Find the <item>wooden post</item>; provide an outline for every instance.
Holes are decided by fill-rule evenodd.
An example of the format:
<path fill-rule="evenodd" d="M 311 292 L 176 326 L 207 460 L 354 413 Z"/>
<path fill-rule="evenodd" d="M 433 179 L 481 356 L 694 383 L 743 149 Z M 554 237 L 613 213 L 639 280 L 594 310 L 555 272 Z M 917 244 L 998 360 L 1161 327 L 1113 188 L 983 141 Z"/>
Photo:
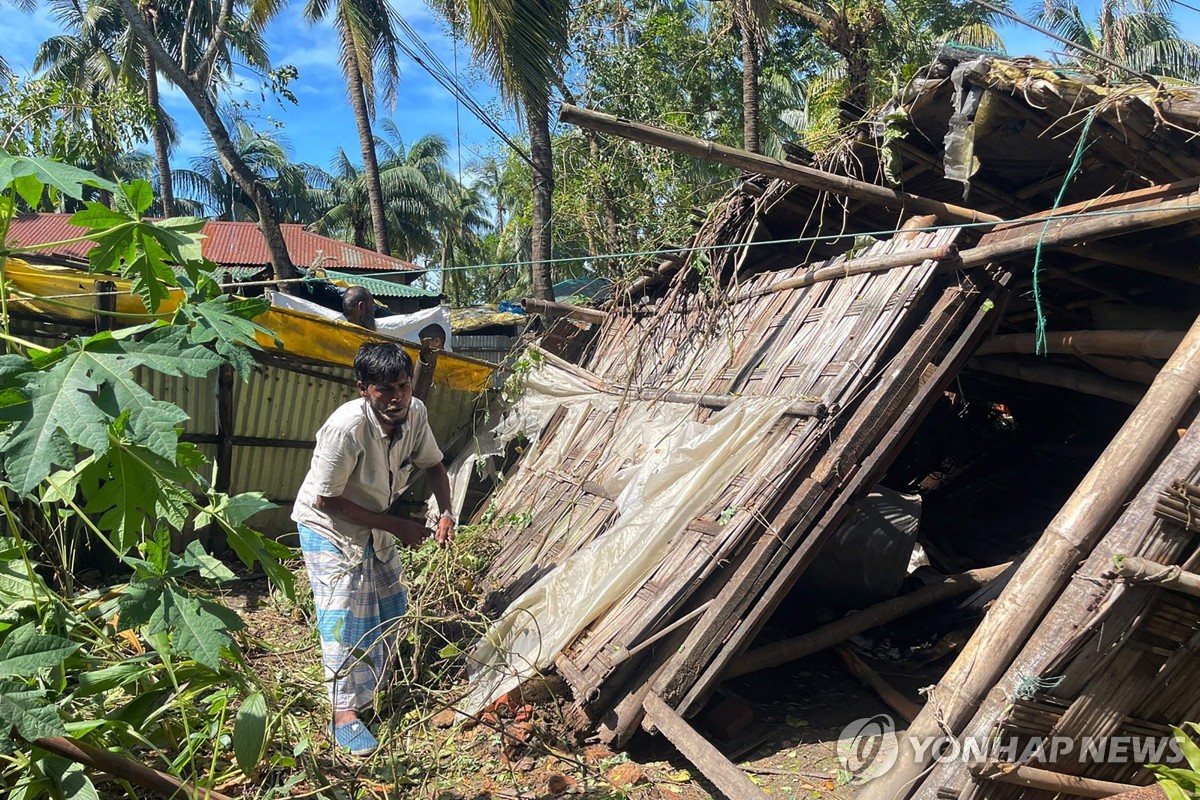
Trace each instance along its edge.
<path fill-rule="evenodd" d="M 919 758 L 912 742 L 925 736 L 957 735 L 971 719 L 984 698 L 1008 668 L 1067 583 L 1081 558 L 1090 552 L 1177 428 L 1178 423 L 1200 392 L 1200 322 L 1198 318 L 1136 408 L 1040 538 L 941 682 L 954 688 L 934 708 L 929 703 L 900 740 L 899 760 L 891 771 L 866 785 L 858 800 L 903 800 L 916 786 L 929 764 L 928 753 Z"/>
<path fill-rule="evenodd" d="M 424 402 L 427 398 L 432 385 L 437 363 L 438 352 L 427 345 L 422 346 L 414 366 L 415 375 L 413 377 L 413 397 Z"/>
<path fill-rule="evenodd" d="M 218 370 L 216 404 L 217 408 L 215 474 L 213 485 L 215 492 L 227 493 L 231 490 L 235 430 L 235 410 L 233 397 L 235 380 L 234 368 L 228 364 L 223 364 Z M 214 552 L 224 550 L 227 544 L 220 534 L 220 526 L 213 522 L 201 533 L 201 541 L 207 550 Z"/>
<path fill-rule="evenodd" d="M 684 153 L 705 160 L 723 164 L 810 188 L 830 192 L 877 205 L 936 215 L 945 220 L 972 223 L 1004 221 L 1000 217 L 953 204 L 919 196 L 745 151 L 563 103 L 559 117 L 563 122 Z"/>
<path fill-rule="evenodd" d="M 233 800 L 227 796 L 215 790 L 197 788 L 168 774 L 116 754 L 70 738 L 54 736 L 41 738 L 34 741 L 34 745 L 56 755 L 78 763 L 94 771 L 99 771 L 170 798 L 183 797 L 189 800 Z"/>
<path fill-rule="evenodd" d="M 96 313 L 94 317 L 94 327 L 97 332 L 113 329 L 114 320 L 113 314 L 116 309 L 116 283 L 109 280 L 96 280 L 94 284 Z"/>
<path fill-rule="evenodd" d="M 921 264 L 927 261 L 945 262 L 939 264 L 939 269 L 952 269 L 958 267 L 958 249 L 953 243 L 930 248 L 903 251 L 858 259 L 846 258 L 843 263 L 817 268 L 803 275 L 758 290 L 737 299 L 739 301 L 787 290 L 806 287 L 818 283 L 866 273 L 878 272 Z"/>
<path fill-rule="evenodd" d="M 707 778 L 730 800 L 766 800 L 766 794 L 749 779 L 744 772 L 726 758 L 709 742 L 698 733 L 681 717 L 655 694 L 651 692 L 645 697 L 644 707 L 647 717 L 660 732 Z"/>
<path fill-rule="evenodd" d="M 1128 555 L 1116 555 L 1114 559 L 1114 574 L 1123 579 L 1148 585 L 1158 585 L 1187 595 L 1200 596 L 1200 575 L 1184 571 L 1178 565 L 1164 565 L 1139 557 Z"/>
<path fill-rule="evenodd" d="M 824 650 L 867 630 L 903 617 L 941 601 L 983 587 L 1004 573 L 1012 564 L 1007 563 L 1000 565 L 946 577 L 941 582 L 928 585 L 896 598 L 890 599 L 851 614 L 803 635 L 750 650 L 722 673 L 723 680 L 784 664 Z"/>

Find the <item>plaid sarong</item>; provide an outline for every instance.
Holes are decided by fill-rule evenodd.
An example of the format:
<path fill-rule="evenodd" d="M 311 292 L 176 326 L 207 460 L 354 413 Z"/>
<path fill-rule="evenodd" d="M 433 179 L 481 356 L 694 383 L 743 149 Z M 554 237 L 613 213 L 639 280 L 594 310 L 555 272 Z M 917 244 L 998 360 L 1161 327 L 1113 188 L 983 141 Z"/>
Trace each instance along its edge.
<path fill-rule="evenodd" d="M 398 553 L 392 547 L 389 559 L 383 560 L 373 550 L 370 540 L 362 561 L 354 562 L 329 541 L 302 524 L 299 529 L 300 543 L 313 592 L 325 674 L 333 711 L 356 710 L 371 705 L 379 689 L 390 677 L 401 616 L 406 612 L 406 591 L 402 583 L 402 569 Z"/>

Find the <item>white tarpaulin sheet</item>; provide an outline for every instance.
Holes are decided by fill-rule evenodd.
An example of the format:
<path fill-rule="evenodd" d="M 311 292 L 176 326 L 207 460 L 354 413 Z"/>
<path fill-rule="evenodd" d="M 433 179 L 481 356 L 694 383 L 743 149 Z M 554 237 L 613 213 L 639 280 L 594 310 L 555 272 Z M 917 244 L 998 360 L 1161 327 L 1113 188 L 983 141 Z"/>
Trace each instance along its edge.
<path fill-rule="evenodd" d="M 604 455 L 605 463 L 621 463 L 631 456 L 640 456 L 636 462 L 618 471 L 605 487 L 615 497 L 620 516 L 609 530 L 557 566 L 510 604 L 502 618 L 476 643 L 468 657 L 469 693 L 462 707 L 471 714 L 551 664 L 554 658 L 608 606 L 637 588 L 660 561 L 689 522 L 704 511 L 710 500 L 760 455 L 767 433 L 791 403 L 790 399 L 740 398 L 704 423 L 693 421 L 693 406 L 667 403 L 632 403 L 619 422 L 619 432 Z M 566 415 L 546 452 L 530 453 L 530 468 L 556 463 L 590 409 L 617 400 L 600 394 L 565 372 L 545 365 L 528 375 L 527 392 L 512 416 L 500 424 L 509 436 L 521 427 L 537 431 L 558 405 L 566 406 Z"/>
<path fill-rule="evenodd" d="M 437 306 L 410 314 L 394 315 L 376 318 L 376 331 L 384 335 L 414 343 L 419 344 L 419 332 L 429 324 L 439 324 L 445 332 L 446 340 L 442 351 L 451 352 L 451 327 L 449 311 L 445 307 Z M 281 292 L 269 291 L 268 294 L 272 305 L 304 312 L 328 319 L 346 321 L 346 317 L 341 313 L 308 300 Z"/>

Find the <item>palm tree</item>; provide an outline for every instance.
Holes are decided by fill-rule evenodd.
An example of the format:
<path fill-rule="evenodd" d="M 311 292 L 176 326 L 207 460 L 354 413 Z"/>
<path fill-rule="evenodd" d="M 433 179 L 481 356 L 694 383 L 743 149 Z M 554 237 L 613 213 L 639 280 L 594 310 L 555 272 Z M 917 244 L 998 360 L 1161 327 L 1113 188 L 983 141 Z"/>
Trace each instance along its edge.
<path fill-rule="evenodd" d="M 1064 38 L 1141 72 L 1194 83 L 1200 82 L 1200 48 L 1194 43 L 1183 39 L 1171 13 L 1170 0 L 1103 0 L 1094 18 L 1090 22 L 1073 0 L 1048 0 L 1037 12 L 1037 21 Z M 1097 72 L 1111 72 L 1111 67 L 1103 61 L 1082 53 L 1071 53 L 1069 63 Z M 1123 79 L 1126 75 L 1113 75 L 1113 79 Z"/>
<path fill-rule="evenodd" d="M 446 207 L 438 230 L 441 247 L 440 262 L 442 278 L 442 291 L 448 294 L 456 304 L 463 304 L 468 298 L 467 274 L 455 268 L 474 261 L 474 256 L 482 253 L 483 234 L 489 229 L 488 209 L 483 192 L 478 187 L 466 187 L 453 182 L 454 193 Z"/>
<path fill-rule="evenodd" d="M 244 120 L 234 116 L 226 125 L 230 132 L 230 139 L 238 156 L 275 198 L 279 221 L 306 223 L 316 217 L 322 197 L 310 189 L 315 184 L 319 189 L 328 179 L 323 172 L 307 165 L 291 163 L 287 138 L 256 130 Z M 173 179 L 185 199 L 200 203 L 214 219 L 232 221 L 259 221 L 258 208 L 253 198 L 228 174 L 215 147 L 210 146 L 207 153 L 194 159 L 191 168 L 173 171 Z"/>
<path fill-rule="evenodd" d="M 399 75 L 395 33 L 392 24 L 392 12 L 386 0 L 338 0 L 333 15 L 333 23 L 339 37 L 341 61 L 349 98 L 357 124 L 364 167 L 363 173 L 374 234 L 375 250 L 385 254 L 390 253 L 387 223 L 380 172 L 371 125 L 376 105 L 376 62 L 383 66 L 383 87 L 385 95 L 392 95 Z M 329 0 L 308 0 L 303 13 L 310 24 L 321 21 L 329 11 Z"/>
<path fill-rule="evenodd" d="M 568 47 L 569 0 L 467 0 L 470 21 L 467 36 L 477 56 L 492 75 L 506 100 L 522 110 L 529 133 L 533 188 L 531 235 L 532 286 L 535 296 L 553 300 L 553 287 L 550 275 L 550 262 L 552 255 L 552 231 L 553 157 L 549 125 L 550 88 Z"/>
<path fill-rule="evenodd" d="M 762 144 L 760 135 L 761 117 L 759 97 L 760 55 L 766 39 L 765 35 L 770 7 L 767 0 L 730 0 L 730 7 L 735 25 L 739 32 L 742 48 L 743 146 L 746 151 L 762 153 Z"/>

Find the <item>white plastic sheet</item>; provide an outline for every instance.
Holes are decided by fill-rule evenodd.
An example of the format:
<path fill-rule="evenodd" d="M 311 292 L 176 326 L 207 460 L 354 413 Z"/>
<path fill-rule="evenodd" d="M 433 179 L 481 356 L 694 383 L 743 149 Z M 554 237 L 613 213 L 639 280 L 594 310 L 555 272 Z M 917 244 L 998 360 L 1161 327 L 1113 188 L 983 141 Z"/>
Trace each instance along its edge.
<path fill-rule="evenodd" d="M 694 408 L 682 404 L 632 402 L 622 417 L 604 462 L 619 463 L 629 456 L 644 453 L 636 463 L 620 471 L 606 488 L 614 493 L 621 516 L 606 533 L 566 559 L 510 604 L 503 617 L 475 644 L 468 658 L 469 693 L 462 707 L 471 714 L 551 664 L 555 656 L 607 607 L 636 589 L 669 550 L 688 522 L 703 511 L 711 499 L 762 453 L 765 436 L 791 403 L 788 399 L 740 398 L 705 423 L 693 421 Z M 596 393 L 560 370 L 544 366 L 529 375 L 527 394 L 509 426 L 545 419 L 559 404 L 567 406 L 567 415 L 547 450 L 532 455 L 531 467 L 556 464 L 588 407 L 615 400 Z"/>
<path fill-rule="evenodd" d="M 428 325 L 435 323 L 440 325 L 446 333 L 446 340 L 443 351 L 452 352 L 451 340 L 452 336 L 449 310 L 442 306 L 437 306 L 410 314 L 394 315 L 376 318 L 376 332 L 394 338 L 419 344 L 419 332 Z M 300 311 L 328 319 L 346 321 L 346 317 L 341 313 L 308 300 L 281 292 L 269 291 L 271 305 Z"/>

